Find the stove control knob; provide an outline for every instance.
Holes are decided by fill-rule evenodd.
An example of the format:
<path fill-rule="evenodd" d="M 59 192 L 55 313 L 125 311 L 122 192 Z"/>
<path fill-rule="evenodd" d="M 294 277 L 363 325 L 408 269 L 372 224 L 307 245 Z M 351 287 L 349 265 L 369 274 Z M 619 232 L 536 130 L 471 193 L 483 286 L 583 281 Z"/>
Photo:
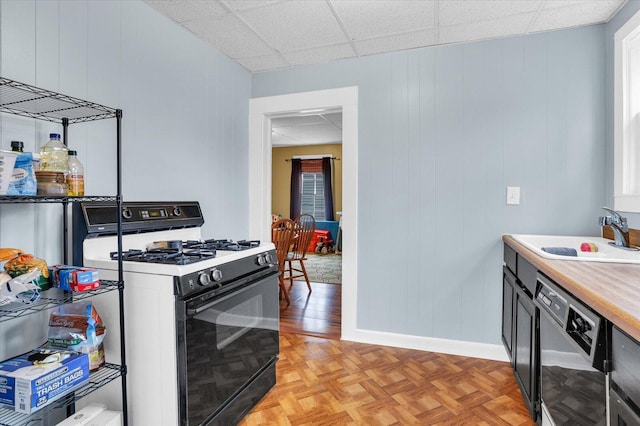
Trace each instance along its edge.
<path fill-rule="evenodd" d="M 203 273 L 198 276 L 198 283 L 202 286 L 206 286 L 210 284 L 210 279 L 208 274 L 204 273 Z"/>
<path fill-rule="evenodd" d="M 222 280 L 223 275 L 221 270 L 215 269 L 211 271 L 211 279 L 216 282 L 218 282 Z"/>
<path fill-rule="evenodd" d="M 257 265 L 262 266 L 266 264 L 267 262 L 266 256 L 262 255 L 258 255 L 257 259 L 256 260 Z"/>
<path fill-rule="evenodd" d="M 130 219 L 132 216 L 132 212 L 128 208 L 124 208 L 122 211 L 122 216 L 126 219 Z"/>
<path fill-rule="evenodd" d="M 269 263 L 273 263 L 274 260 L 271 254 L 270 253 L 266 253 L 264 257 L 266 262 Z"/>
<path fill-rule="evenodd" d="M 181 209 L 178 207 L 174 207 L 173 212 L 174 216 L 179 216 L 183 213 L 181 213 Z"/>

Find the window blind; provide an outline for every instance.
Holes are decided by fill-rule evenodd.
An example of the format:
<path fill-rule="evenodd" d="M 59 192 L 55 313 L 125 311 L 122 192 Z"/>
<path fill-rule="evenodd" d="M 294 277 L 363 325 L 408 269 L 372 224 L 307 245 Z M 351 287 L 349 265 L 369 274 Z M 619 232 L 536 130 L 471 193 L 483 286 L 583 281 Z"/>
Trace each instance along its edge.
<path fill-rule="evenodd" d="M 313 215 L 316 221 L 321 220 L 325 220 L 324 195 L 324 177 L 322 172 L 318 173 L 308 173 L 303 171 L 302 176 L 301 207 L 300 212 Z"/>

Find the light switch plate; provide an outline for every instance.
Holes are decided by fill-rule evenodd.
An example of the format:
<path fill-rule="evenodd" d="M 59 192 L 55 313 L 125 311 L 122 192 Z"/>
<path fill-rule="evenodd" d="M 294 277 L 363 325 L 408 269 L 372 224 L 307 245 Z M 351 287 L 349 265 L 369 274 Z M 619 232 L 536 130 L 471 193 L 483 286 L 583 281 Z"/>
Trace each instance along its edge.
<path fill-rule="evenodd" d="M 507 187 L 507 195 L 506 204 L 509 205 L 519 205 L 520 203 L 520 187 Z"/>

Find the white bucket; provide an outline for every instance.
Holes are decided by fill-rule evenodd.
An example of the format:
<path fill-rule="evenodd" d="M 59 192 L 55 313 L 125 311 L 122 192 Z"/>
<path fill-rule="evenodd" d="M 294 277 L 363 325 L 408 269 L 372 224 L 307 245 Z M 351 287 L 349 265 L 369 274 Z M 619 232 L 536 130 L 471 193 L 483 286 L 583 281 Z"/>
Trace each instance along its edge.
<path fill-rule="evenodd" d="M 10 181 L 11 181 L 15 161 L 19 153 L 10 151 L 0 150 L 0 195 L 6 195 Z"/>

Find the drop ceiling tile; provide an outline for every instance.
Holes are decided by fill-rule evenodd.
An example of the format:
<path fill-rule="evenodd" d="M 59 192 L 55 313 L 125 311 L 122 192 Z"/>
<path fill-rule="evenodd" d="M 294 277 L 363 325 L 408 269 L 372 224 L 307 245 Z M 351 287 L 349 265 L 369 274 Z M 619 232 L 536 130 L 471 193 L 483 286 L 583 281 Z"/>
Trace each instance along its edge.
<path fill-rule="evenodd" d="M 238 63 L 247 69 L 252 72 L 257 72 L 277 69 L 289 67 L 291 65 L 287 62 L 280 56 L 274 53 L 273 54 L 254 57 L 247 57 L 235 59 Z"/>
<path fill-rule="evenodd" d="M 419 0 L 407 0 L 400 2 L 396 0 L 377 0 L 373 1 L 357 0 L 333 0 L 332 4 L 350 36 L 355 40 L 367 39 L 428 28 L 434 28 L 436 24 L 435 13 L 435 6 L 436 2 Z"/>
<path fill-rule="evenodd" d="M 217 2 L 206 0 L 145 0 L 146 3 L 164 15 L 179 23 L 195 19 L 210 18 L 217 18 L 225 15 L 229 13 L 222 5 Z"/>
<path fill-rule="evenodd" d="M 596 2 L 587 2 L 580 5 L 580 7 L 576 6 L 551 8 L 541 10 L 530 28 L 531 32 L 573 27 L 583 25 L 606 22 L 611 15 L 610 6 L 603 2 L 598 1 Z"/>
<path fill-rule="evenodd" d="M 252 31 L 243 24 L 236 16 L 230 14 L 221 18 L 215 19 L 202 19 L 189 21 L 184 23 L 184 27 L 188 29 L 201 38 L 212 44 L 226 55 L 233 59 L 244 57 L 249 57 L 269 55 L 274 53 L 270 47 Z"/>
<path fill-rule="evenodd" d="M 287 138 L 296 140 L 303 143 L 315 143 L 313 144 L 336 142 L 341 141 L 342 137 L 342 131 L 334 126 L 326 123 L 324 124 L 314 124 L 302 126 L 286 127 L 277 129 L 277 133 Z"/>
<path fill-rule="evenodd" d="M 337 112 L 333 113 L 321 114 L 323 118 L 327 120 L 337 127 L 337 128 L 342 129 L 342 112 Z"/>
<path fill-rule="evenodd" d="M 612 13 L 620 7 L 626 0 L 556 0 L 552 1 L 544 1 L 542 7 L 544 9 L 548 9 L 570 7 L 584 7 L 589 4 L 595 5 L 604 9 L 608 9 Z"/>
<path fill-rule="evenodd" d="M 294 66 L 299 65 L 315 64 L 357 56 L 349 43 L 332 46 L 327 46 L 286 53 L 283 53 L 284 58 Z"/>
<path fill-rule="evenodd" d="M 542 8 L 545 9 L 563 7 L 568 7 L 577 5 L 585 3 L 590 0 L 555 0 L 553 1 L 542 1 Z M 608 0 L 602 0 L 598 2 L 603 2 Z"/>
<path fill-rule="evenodd" d="M 260 34 L 264 39 L 280 52 L 288 52 L 323 46 L 340 44 L 348 41 L 325 1 L 319 1 L 292 0 L 287 2 L 275 4 L 271 6 L 239 12 L 244 21 Z"/>
<path fill-rule="evenodd" d="M 220 2 L 225 4 L 234 11 L 238 11 L 250 9 L 258 8 L 271 5 L 282 2 L 287 0 L 219 0 Z"/>
<path fill-rule="evenodd" d="M 272 146 L 276 147 L 279 146 L 296 145 L 297 141 L 295 140 L 280 134 L 272 131 L 271 140 Z"/>
<path fill-rule="evenodd" d="M 403 50 L 433 45 L 436 43 L 436 29 L 426 30 L 403 34 L 399 34 L 385 37 L 355 41 L 356 47 L 361 55 L 368 55 L 387 52 Z"/>
<path fill-rule="evenodd" d="M 493 0 L 476 0 L 472 1 L 458 0 L 439 1 L 439 26 L 446 26 L 471 23 L 482 21 L 494 20 L 523 13 L 534 12 L 544 3 L 539 0 L 507 1 Z"/>
<path fill-rule="evenodd" d="M 462 42 L 476 40 L 480 40 L 513 35 L 522 34 L 525 32 L 529 24 L 535 15 L 535 12 L 531 12 L 500 19 L 499 21 L 486 21 L 443 27 L 439 30 L 439 44 Z"/>
<path fill-rule="evenodd" d="M 273 129 L 278 129 L 283 127 L 304 126 L 302 125 L 318 124 L 327 123 L 321 116 L 317 115 L 309 115 L 307 116 L 294 116 L 275 118 L 271 119 L 271 124 Z"/>

